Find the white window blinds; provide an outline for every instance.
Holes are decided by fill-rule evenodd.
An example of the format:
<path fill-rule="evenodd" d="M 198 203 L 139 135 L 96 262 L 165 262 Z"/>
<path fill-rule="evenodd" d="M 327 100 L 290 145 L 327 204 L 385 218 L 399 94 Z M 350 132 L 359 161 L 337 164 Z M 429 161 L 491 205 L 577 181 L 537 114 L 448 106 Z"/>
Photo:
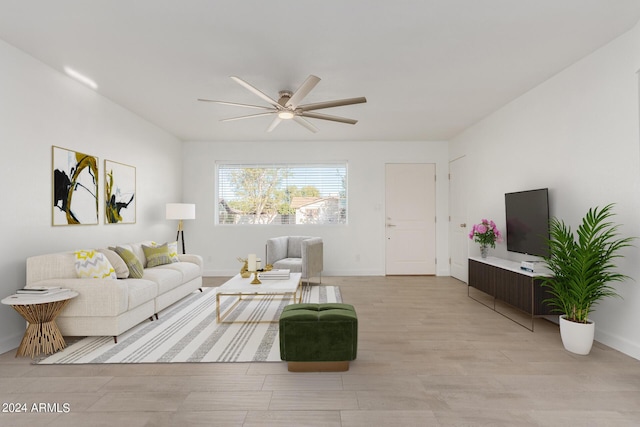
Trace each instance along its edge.
<path fill-rule="evenodd" d="M 347 163 L 325 164 L 238 164 L 218 163 L 217 168 L 217 198 L 218 202 L 217 224 L 345 224 L 347 219 Z"/>

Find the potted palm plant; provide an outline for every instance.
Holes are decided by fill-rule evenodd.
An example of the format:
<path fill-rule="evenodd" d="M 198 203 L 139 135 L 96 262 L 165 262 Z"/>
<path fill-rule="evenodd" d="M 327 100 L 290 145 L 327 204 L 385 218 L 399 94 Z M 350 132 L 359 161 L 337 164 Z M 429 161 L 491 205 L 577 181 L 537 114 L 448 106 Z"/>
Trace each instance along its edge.
<path fill-rule="evenodd" d="M 577 354 L 589 354 L 594 340 L 595 324 L 589 318 L 589 314 L 598 301 L 606 297 L 619 296 L 611 284 L 629 278 L 615 271 L 614 260 L 622 256 L 619 250 L 630 245 L 634 237 L 619 237 L 618 226 L 611 222 L 613 203 L 601 209 L 597 207 L 589 210 L 574 234 L 569 226 L 557 218 L 551 218 L 550 225 L 549 254 L 544 260 L 551 272 L 551 276 L 543 278 L 543 286 L 547 287 L 551 296 L 546 302 L 557 312 L 561 313 L 560 320 L 560 331 L 563 344 L 567 350 Z"/>

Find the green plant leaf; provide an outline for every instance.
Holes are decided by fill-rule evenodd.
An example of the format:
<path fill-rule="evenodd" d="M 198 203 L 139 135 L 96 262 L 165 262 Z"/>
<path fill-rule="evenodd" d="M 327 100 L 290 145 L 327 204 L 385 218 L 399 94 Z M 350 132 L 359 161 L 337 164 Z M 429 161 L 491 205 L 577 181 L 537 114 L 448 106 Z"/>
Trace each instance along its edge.
<path fill-rule="evenodd" d="M 627 280 L 628 276 L 616 272 L 615 259 L 621 257 L 620 250 L 631 245 L 633 237 L 619 237 L 618 226 L 611 221 L 613 204 L 610 204 L 601 209 L 597 207 L 589 209 L 575 233 L 561 220 L 552 217 L 550 224 L 549 255 L 544 259 L 553 276 L 543 278 L 543 286 L 547 287 L 552 297 L 544 301 L 552 306 L 555 312 L 566 314 L 569 320 L 586 323 L 594 305 L 603 298 L 619 296 L 610 283 Z"/>

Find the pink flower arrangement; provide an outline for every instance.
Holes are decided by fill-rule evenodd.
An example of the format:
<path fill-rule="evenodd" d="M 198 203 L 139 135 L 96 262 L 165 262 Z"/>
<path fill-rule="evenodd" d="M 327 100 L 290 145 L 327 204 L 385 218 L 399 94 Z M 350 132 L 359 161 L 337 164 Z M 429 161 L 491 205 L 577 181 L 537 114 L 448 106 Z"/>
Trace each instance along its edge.
<path fill-rule="evenodd" d="M 472 229 L 468 237 L 483 246 L 490 246 L 495 249 L 495 243 L 502 243 L 502 236 L 495 223 L 486 219 L 482 219 L 480 224 L 474 224 Z"/>

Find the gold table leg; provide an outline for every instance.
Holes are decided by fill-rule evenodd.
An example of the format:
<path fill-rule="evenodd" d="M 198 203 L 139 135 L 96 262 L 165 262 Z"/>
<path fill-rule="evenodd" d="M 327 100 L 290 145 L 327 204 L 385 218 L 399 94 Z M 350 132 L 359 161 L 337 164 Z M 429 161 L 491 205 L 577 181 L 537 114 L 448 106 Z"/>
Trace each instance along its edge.
<path fill-rule="evenodd" d="M 245 321 L 223 321 L 243 299 L 243 297 L 252 296 L 256 297 L 275 296 L 273 297 L 279 296 L 283 299 L 290 299 L 295 303 L 301 303 L 303 300 L 304 289 L 302 286 L 302 282 L 301 278 L 298 282 L 297 286 L 293 292 L 245 292 L 247 293 L 239 292 L 230 292 L 226 293 L 222 291 L 216 294 L 216 323 L 225 323 L 229 324 L 236 323 L 248 323 Z M 223 314 L 221 311 L 220 296 L 227 297 L 232 297 L 234 296 L 238 298 Z M 270 321 L 258 322 L 261 323 L 278 323 L 279 319 L 278 320 Z"/>
<path fill-rule="evenodd" d="M 297 296 L 299 287 L 294 292 L 275 293 L 218 293 L 216 296 L 216 323 L 230 324 L 237 323 L 278 323 L 280 319 L 265 321 L 248 321 L 244 320 L 236 321 L 223 321 L 239 304 L 243 299 L 243 297 L 251 296 L 256 298 L 265 297 L 272 297 L 275 299 L 278 297 L 283 300 L 288 299 L 292 300 L 295 304 L 296 301 L 302 302 L 302 293 L 300 293 L 300 297 Z M 220 309 L 220 296 L 227 297 L 236 297 L 238 298 L 223 314 Z"/>
<path fill-rule="evenodd" d="M 15 356 L 29 356 L 33 358 L 41 353 L 47 355 L 65 348 L 66 344 L 62 335 L 55 322 L 55 320 L 61 311 L 71 300 L 65 300 L 38 304 L 18 305 L 11 306 L 28 322 L 27 329 Z"/>

